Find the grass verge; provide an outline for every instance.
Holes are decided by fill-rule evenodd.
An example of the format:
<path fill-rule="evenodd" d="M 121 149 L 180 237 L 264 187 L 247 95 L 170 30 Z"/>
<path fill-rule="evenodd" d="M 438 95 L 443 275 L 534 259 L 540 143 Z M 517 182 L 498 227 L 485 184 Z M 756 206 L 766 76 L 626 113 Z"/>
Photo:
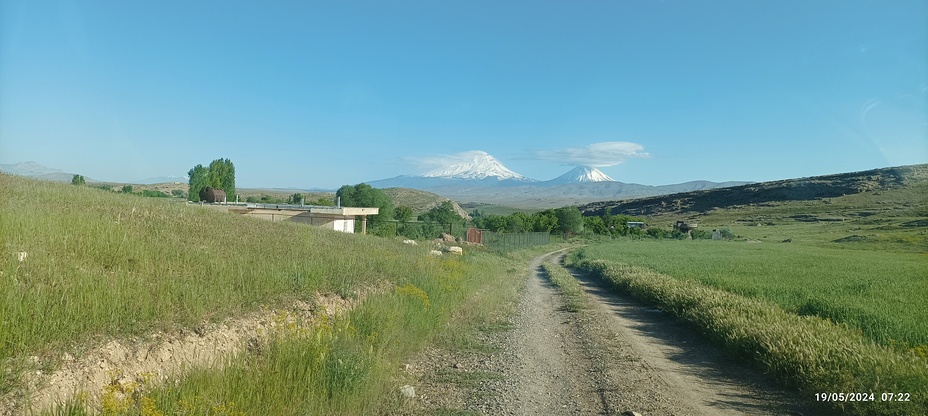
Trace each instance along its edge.
<path fill-rule="evenodd" d="M 760 243 L 717 241 L 662 241 L 658 240 L 618 241 L 589 245 L 577 253 L 584 258 L 619 261 L 653 270 L 678 279 L 698 282 L 709 287 L 775 303 L 788 312 L 825 318 L 860 329 L 868 338 L 883 345 L 905 349 L 928 348 L 928 304 L 924 301 L 928 293 L 928 282 L 925 272 L 928 267 L 928 258 L 925 254 L 892 252 L 881 250 L 853 250 L 808 243 Z"/>
<path fill-rule="evenodd" d="M 578 312 L 585 308 L 585 302 L 584 292 L 578 281 L 564 267 L 549 261 L 545 261 L 542 266 L 551 282 L 557 286 L 565 301 L 565 309 L 570 312 Z"/>
<path fill-rule="evenodd" d="M 655 305 L 696 326 L 735 354 L 755 362 L 766 371 L 785 383 L 796 386 L 810 402 L 816 401 L 816 393 L 873 393 L 874 401 L 819 401 L 818 405 L 851 415 L 899 415 L 928 414 L 928 360 L 911 352 L 900 352 L 873 342 L 864 337 L 861 332 L 816 316 L 801 316 L 790 313 L 767 301 L 749 298 L 692 281 L 676 279 L 645 268 L 609 261 L 584 259 L 576 262 L 576 266 L 610 282 L 615 289 Z M 885 399 L 902 397 L 910 401 L 897 402 Z"/>
<path fill-rule="evenodd" d="M 370 297 L 343 318 L 306 328 L 294 327 L 277 334 L 265 349 L 243 353 L 229 359 L 222 369 L 195 369 L 174 384 L 155 387 L 143 393 L 119 396 L 101 411 L 105 413 L 150 415 L 161 414 L 257 414 L 280 415 L 311 414 L 384 414 L 403 406 L 403 400 L 398 389 L 402 382 L 401 365 L 409 356 L 431 342 L 460 342 L 450 334 L 465 333 L 486 325 L 494 325 L 518 293 L 518 283 L 524 275 L 523 254 L 505 258 L 487 253 L 473 252 L 463 257 L 425 257 L 432 265 L 430 272 L 410 275 L 396 281 L 393 290 Z M 80 409 L 80 403 L 71 403 L 65 408 Z M 453 382 L 472 383 L 478 380 L 448 380 Z"/>

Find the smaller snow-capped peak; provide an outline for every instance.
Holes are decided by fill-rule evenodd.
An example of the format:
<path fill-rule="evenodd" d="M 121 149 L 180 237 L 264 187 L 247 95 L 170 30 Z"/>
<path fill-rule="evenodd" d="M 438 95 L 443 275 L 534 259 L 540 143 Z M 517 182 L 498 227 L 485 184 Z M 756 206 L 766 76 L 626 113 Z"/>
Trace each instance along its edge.
<path fill-rule="evenodd" d="M 465 179 L 480 180 L 488 178 L 494 178 L 502 180 L 533 181 L 505 167 L 492 156 L 484 151 L 471 151 L 458 154 L 453 156 L 453 160 L 449 165 L 433 170 L 422 175 L 426 177 L 457 179 Z"/>
<path fill-rule="evenodd" d="M 598 169 L 593 167 L 583 166 L 579 166 L 572 169 L 566 173 L 548 182 L 560 184 L 575 183 L 607 182 L 611 182 L 615 180 L 613 179 Z"/>

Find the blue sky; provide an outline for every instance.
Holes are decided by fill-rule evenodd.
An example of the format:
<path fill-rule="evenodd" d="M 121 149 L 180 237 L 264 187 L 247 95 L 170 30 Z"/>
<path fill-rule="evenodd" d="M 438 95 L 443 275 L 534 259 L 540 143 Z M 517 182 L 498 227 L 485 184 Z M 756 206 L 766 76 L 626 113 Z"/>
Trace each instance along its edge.
<path fill-rule="evenodd" d="M 928 162 L 928 7 L 924 1 L 638 1 L 208 2 L 0 1 L 0 164 L 29 161 L 102 180 L 123 181 L 184 173 L 194 165 L 222 157 L 234 161 L 239 187 L 329 187 L 422 172 L 422 162 L 474 150 L 487 151 L 515 172 L 540 180 L 556 177 L 590 154 L 605 173 L 620 181 L 655 185 L 697 180 L 770 180 Z M 632 149 L 630 155 L 603 153 L 603 149 Z"/>

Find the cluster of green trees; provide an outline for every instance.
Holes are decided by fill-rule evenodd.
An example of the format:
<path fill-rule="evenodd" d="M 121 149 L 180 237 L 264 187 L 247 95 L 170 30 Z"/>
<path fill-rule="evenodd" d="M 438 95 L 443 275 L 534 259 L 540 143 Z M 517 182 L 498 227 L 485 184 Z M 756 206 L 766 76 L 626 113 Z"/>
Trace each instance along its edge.
<path fill-rule="evenodd" d="M 494 214 L 485 215 L 476 210 L 472 213 L 474 227 L 484 229 L 496 232 L 508 232 L 512 233 L 529 232 L 545 232 L 569 235 L 579 234 L 583 231 L 585 223 L 581 213 L 577 207 L 572 206 L 555 209 L 549 209 L 530 214 L 518 212 L 505 216 Z"/>
<path fill-rule="evenodd" d="M 344 185 L 336 191 L 336 200 L 346 207 L 375 207 L 379 209 L 377 215 L 368 217 L 368 232 L 377 235 L 389 236 L 400 235 L 412 238 L 434 238 L 443 232 L 447 232 L 450 226 L 464 226 L 464 219 L 455 211 L 452 201 L 445 201 L 416 218 L 412 209 L 407 206 L 395 207 L 390 197 L 384 192 L 365 183 L 355 185 Z M 360 228 L 360 224 L 356 222 L 356 228 Z"/>
<path fill-rule="evenodd" d="M 364 183 L 353 185 L 345 185 L 339 188 L 336 193 L 336 200 L 340 202 L 341 206 L 350 207 L 375 207 L 379 209 L 378 214 L 373 216 L 368 217 L 368 231 L 378 235 L 388 235 L 388 229 L 393 233 L 393 228 L 388 226 L 389 221 L 393 219 L 394 215 L 394 207 L 391 198 L 381 190 Z M 356 231 L 360 229 L 360 223 L 356 221 Z"/>
<path fill-rule="evenodd" d="M 84 177 L 82 175 L 76 174 L 72 176 L 72 182 L 70 182 L 74 185 L 85 185 L 86 181 Z"/>
<path fill-rule="evenodd" d="M 584 218 L 586 228 L 590 233 L 598 235 L 623 236 L 632 236 L 645 234 L 644 230 L 638 227 L 629 227 L 628 222 L 644 222 L 643 219 L 622 214 L 613 216 L 609 210 L 603 216 L 589 216 Z"/>
<path fill-rule="evenodd" d="M 577 234 L 620 236 L 645 236 L 653 238 L 667 238 L 682 239 L 690 237 L 679 231 L 654 227 L 647 230 L 627 224 L 645 220 L 627 215 L 613 215 L 607 211 L 603 216 L 584 216 L 576 206 L 548 209 L 530 214 L 518 212 L 507 215 L 485 214 L 476 209 L 472 213 L 472 221 L 466 221 L 455 211 L 452 201 L 445 201 L 418 217 L 414 223 L 414 212 L 409 206 L 394 207 L 391 199 L 383 191 L 362 183 L 357 185 L 343 185 L 336 193 L 336 198 L 340 200 L 343 207 L 379 207 L 379 215 L 369 217 L 368 233 L 386 236 L 400 235 L 412 238 L 433 238 L 453 227 L 474 227 L 502 233 L 542 232 L 569 235 Z M 711 238 L 711 233 L 699 230 L 691 232 L 692 238 Z M 297 203 L 303 195 L 294 194 L 289 201 Z M 726 229 L 724 238 L 730 238 L 731 231 Z"/>
<path fill-rule="evenodd" d="M 208 168 L 199 164 L 188 171 L 189 182 L 188 199 L 195 202 L 200 201 L 200 191 L 204 188 L 211 187 L 223 190 L 226 195 L 227 201 L 235 201 L 235 171 L 234 164 L 228 159 L 216 159 L 210 163 Z"/>

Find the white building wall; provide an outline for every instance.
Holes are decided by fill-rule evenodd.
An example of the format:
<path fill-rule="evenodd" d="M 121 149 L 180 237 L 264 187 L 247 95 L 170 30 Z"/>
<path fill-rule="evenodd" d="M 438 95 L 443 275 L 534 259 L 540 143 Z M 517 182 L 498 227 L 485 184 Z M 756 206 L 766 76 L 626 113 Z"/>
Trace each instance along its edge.
<path fill-rule="evenodd" d="M 355 219 L 349 219 L 345 220 L 335 220 L 333 223 L 333 230 L 340 231 L 350 233 L 354 233 L 355 224 L 354 223 Z"/>

